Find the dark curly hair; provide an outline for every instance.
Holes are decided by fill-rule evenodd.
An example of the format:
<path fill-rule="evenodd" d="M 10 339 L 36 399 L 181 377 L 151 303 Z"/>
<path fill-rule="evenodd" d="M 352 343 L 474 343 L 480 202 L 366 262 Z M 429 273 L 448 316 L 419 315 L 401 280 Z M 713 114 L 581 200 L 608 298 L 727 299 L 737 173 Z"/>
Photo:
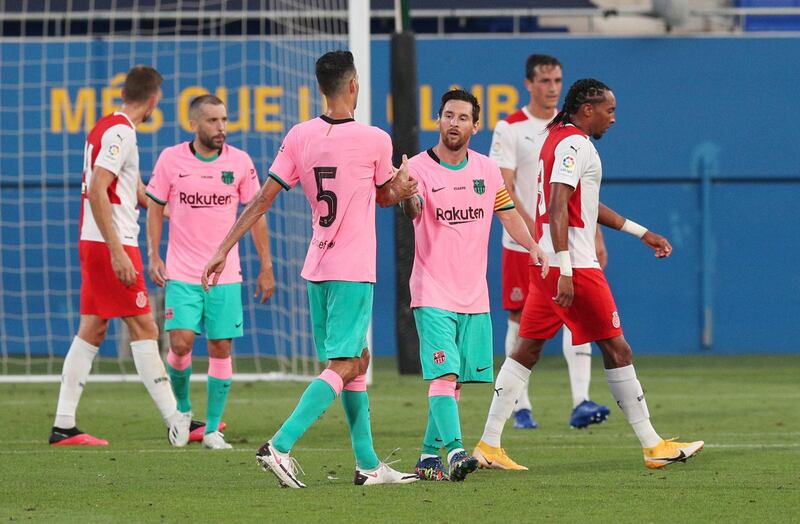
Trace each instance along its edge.
<path fill-rule="evenodd" d="M 559 125 L 570 123 L 570 116 L 576 114 L 582 105 L 588 103 L 597 104 L 603 101 L 605 97 L 605 92 L 611 89 L 602 82 L 598 80 L 590 78 L 577 80 L 570 88 L 567 94 L 561 111 L 548 123 L 547 128 L 549 130 Z"/>

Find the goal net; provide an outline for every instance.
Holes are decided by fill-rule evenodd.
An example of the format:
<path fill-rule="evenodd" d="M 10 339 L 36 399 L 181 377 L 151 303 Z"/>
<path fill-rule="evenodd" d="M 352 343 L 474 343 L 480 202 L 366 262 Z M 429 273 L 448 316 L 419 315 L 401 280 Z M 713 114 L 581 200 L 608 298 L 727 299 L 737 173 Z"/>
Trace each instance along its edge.
<path fill-rule="evenodd" d="M 151 121 L 137 129 L 142 177 L 146 184 L 160 150 L 191 138 L 187 108 L 192 98 L 209 91 L 226 101 L 229 114 L 228 143 L 249 152 L 263 179 L 284 135 L 293 124 L 319 114 L 322 109 L 314 76 L 314 60 L 325 51 L 348 47 L 346 0 L 250 0 L 239 2 L 171 0 L 96 0 L 84 2 L 34 1 L 0 2 L 0 268 L 0 381 L 59 380 L 63 358 L 78 327 L 80 274 L 77 250 L 83 142 L 95 122 L 118 106 L 125 72 L 134 64 L 151 64 L 164 75 L 164 97 Z M 268 216 L 277 291 L 266 305 L 257 304 L 252 295 L 259 264 L 249 234 L 240 243 L 244 279 L 245 337 L 234 342 L 234 368 L 239 378 L 305 378 L 318 372 L 309 319 L 305 284 L 299 276 L 311 230 L 308 206 L 301 190 L 282 193 Z M 92 380 L 136 380 L 124 329 L 115 319 L 95 363 Z M 150 285 L 157 320 L 163 325 L 163 292 Z M 197 337 L 193 355 L 206 355 L 205 338 Z M 162 352 L 168 347 L 167 337 L 162 337 Z M 143 226 L 139 247 L 145 246 Z"/>

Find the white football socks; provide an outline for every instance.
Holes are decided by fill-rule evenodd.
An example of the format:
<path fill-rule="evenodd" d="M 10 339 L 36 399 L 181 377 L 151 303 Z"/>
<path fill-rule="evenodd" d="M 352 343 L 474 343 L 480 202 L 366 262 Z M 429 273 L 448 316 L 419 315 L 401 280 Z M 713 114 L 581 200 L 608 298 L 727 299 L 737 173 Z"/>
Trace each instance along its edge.
<path fill-rule="evenodd" d="M 91 370 L 93 360 L 99 349 L 75 335 L 64 361 L 62 371 L 62 377 L 55 419 L 53 426 L 64 429 L 69 429 L 76 426 L 76 413 L 78 404 L 88 376 Z"/>
<path fill-rule="evenodd" d="M 649 413 L 642 388 L 636 376 L 633 364 L 624 367 L 613 369 L 606 369 L 605 372 L 612 395 L 619 405 L 640 441 L 643 447 L 648 448 L 659 444 L 662 439 L 656 432 L 650 422 Z"/>
<path fill-rule="evenodd" d="M 517 345 L 519 339 L 518 335 L 520 326 L 518 322 L 513 321 L 509 319 L 507 332 L 505 342 L 505 353 L 507 357 L 509 357 Z M 515 406 L 512 411 L 512 413 L 523 409 L 532 410 L 531 401 L 530 402 L 528 382 L 527 381 L 517 397 Z"/>
<path fill-rule="evenodd" d="M 494 392 L 485 427 L 481 440 L 492 447 L 500 447 L 503 426 L 513 411 L 515 402 L 520 393 L 528 383 L 531 371 L 511 358 L 507 358 L 500 369 L 494 387 Z"/>
<path fill-rule="evenodd" d="M 134 363 L 138 374 L 160 412 L 168 427 L 177 420 L 177 403 L 163 362 L 160 357 L 156 340 L 139 340 L 130 343 Z"/>
<path fill-rule="evenodd" d="M 568 368 L 573 404 L 573 408 L 577 406 L 584 401 L 589 399 L 589 389 L 591 377 L 591 353 L 592 349 L 590 343 L 574 346 L 572 344 L 572 334 L 565 324 L 562 331 L 562 349 Z"/>

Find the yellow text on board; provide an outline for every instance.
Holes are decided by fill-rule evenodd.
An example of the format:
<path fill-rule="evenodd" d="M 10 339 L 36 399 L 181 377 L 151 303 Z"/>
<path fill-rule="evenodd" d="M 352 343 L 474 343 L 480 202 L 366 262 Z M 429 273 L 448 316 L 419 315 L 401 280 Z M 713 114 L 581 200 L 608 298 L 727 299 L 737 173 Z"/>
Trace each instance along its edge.
<path fill-rule="evenodd" d="M 313 117 L 312 108 L 320 107 L 315 87 L 299 86 L 296 93 L 287 93 L 282 86 L 240 86 L 236 88 L 217 87 L 213 93 L 227 104 L 237 108 L 236 114 L 230 114 L 228 132 L 284 133 L 288 130 L 283 117 L 289 98 L 297 112 L 297 121 L 304 121 Z M 84 87 L 71 91 L 63 87 L 50 88 L 50 132 L 74 134 L 90 131 L 99 118 L 118 109 L 122 102 L 122 85 L 125 73 L 120 73 L 113 78 L 110 86 L 99 89 Z M 479 128 L 494 129 L 497 122 L 517 109 L 520 98 L 516 87 L 508 84 L 477 84 L 470 87 L 470 91 L 478 100 L 482 108 Z M 435 94 L 431 85 L 425 84 L 419 86 L 419 127 L 421 131 L 436 131 L 439 105 L 439 93 Z M 200 86 L 187 86 L 180 90 L 176 99 L 166 103 L 174 103 L 178 124 L 185 132 L 191 132 L 188 110 L 191 99 L 210 92 L 207 88 Z M 148 122 L 142 123 L 136 130 L 142 133 L 156 133 L 164 127 L 164 113 L 157 107 Z M 386 95 L 386 122 L 392 123 L 392 96 Z"/>

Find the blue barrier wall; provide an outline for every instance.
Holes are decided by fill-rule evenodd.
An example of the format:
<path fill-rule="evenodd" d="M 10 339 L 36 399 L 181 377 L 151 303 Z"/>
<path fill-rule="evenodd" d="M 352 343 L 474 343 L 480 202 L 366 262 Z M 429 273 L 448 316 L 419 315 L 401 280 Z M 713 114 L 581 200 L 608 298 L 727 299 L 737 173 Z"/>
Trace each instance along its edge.
<path fill-rule="evenodd" d="M 617 123 L 597 145 L 604 163 L 603 201 L 610 206 L 670 238 L 676 249 L 670 260 L 658 261 L 633 237 L 607 231 L 610 264 L 607 271 L 627 335 L 638 353 L 701 353 L 705 304 L 712 306 L 710 352 L 796 352 L 797 318 L 800 314 L 800 278 L 790 263 L 800 257 L 800 212 L 795 201 L 800 194 L 800 164 L 794 151 L 799 138 L 800 99 L 795 96 L 800 74 L 790 63 L 800 54 L 800 38 L 633 38 L 461 39 L 421 39 L 418 44 L 418 75 L 420 86 L 421 147 L 430 147 L 437 139 L 433 118 L 440 94 L 454 83 L 473 90 L 482 100 L 485 125 L 471 143 L 476 151 L 487 152 L 493 122 L 527 100 L 522 81 L 524 60 L 530 52 L 554 54 L 564 63 L 565 90 L 574 79 L 589 76 L 600 78 L 614 89 L 618 102 Z M 150 57 L 156 43 L 100 42 L 0 44 L 0 98 L 4 106 L 48 107 L 47 89 L 20 90 L 17 84 L 65 86 L 74 104 L 79 84 L 101 89 L 114 74 L 125 70 L 135 56 Z M 43 134 L 0 133 L 0 181 L 22 177 L 35 184 L 42 176 L 62 179 L 63 159 L 54 151 L 81 149 L 83 133 L 63 131 Z M 394 301 L 393 216 L 389 210 L 379 210 L 379 283 L 376 289 L 374 335 L 376 354 L 394 354 Z M 375 39 L 373 49 L 373 123 L 390 130 L 386 106 L 389 78 L 388 41 Z M 497 226 L 492 234 L 489 274 L 497 352 L 501 352 L 506 318 L 500 307 L 499 234 Z M 176 107 L 163 106 L 164 127 L 153 135 L 141 134 L 140 143 L 167 144 L 187 136 L 175 126 Z M 14 242 L 13 231 L 3 229 L 4 290 L 19 290 L 13 278 L 14 265 L 22 262 L 5 247 Z M 190 83 L 180 74 L 181 61 L 168 58 L 156 65 L 169 78 L 182 78 L 188 84 L 166 83 L 165 92 L 173 101 Z M 52 115 L 46 110 L 25 115 L 26 125 L 53 130 Z M 263 151 L 263 134 L 231 135 L 231 143 Z M 89 79 L 81 58 L 104 57 L 107 52 L 123 58 L 115 62 L 97 58 L 102 67 Z M 30 63 L 46 55 L 53 67 L 22 70 L 11 66 L 21 55 Z M 212 63 L 200 83 L 211 90 L 226 83 Z M 251 41 L 246 49 L 254 56 L 268 56 L 269 41 Z M 47 231 L 49 244 L 70 241 L 63 225 Z M 17 115 L 5 110 L 0 115 L 0 125 L 5 131 L 19 125 Z M 49 254 L 60 264 L 75 260 L 62 245 Z M 28 220 L 36 216 L 36 194 L 25 193 Z M 23 186 L 4 185 L 3 202 L 12 201 Z M 64 203 L 38 212 L 51 216 L 65 215 Z M 704 213 L 701 176 L 711 177 Z M 79 153 L 68 162 L 79 180 L 81 161 Z M 179 52 L 191 55 L 194 41 L 181 41 Z M 154 157 L 142 155 L 142 170 L 148 173 Z M 2 209 L 4 223 L 19 218 L 8 208 Z M 20 306 L 4 294 L 4 312 Z M 35 303 L 26 306 L 40 313 L 52 305 Z M 703 225 L 710 226 L 710 242 L 703 242 Z M 59 58 L 69 59 L 72 69 L 56 63 Z M 710 285 L 708 295 L 702 294 L 704 278 Z M 46 161 L 37 157 L 48 150 Z"/>

